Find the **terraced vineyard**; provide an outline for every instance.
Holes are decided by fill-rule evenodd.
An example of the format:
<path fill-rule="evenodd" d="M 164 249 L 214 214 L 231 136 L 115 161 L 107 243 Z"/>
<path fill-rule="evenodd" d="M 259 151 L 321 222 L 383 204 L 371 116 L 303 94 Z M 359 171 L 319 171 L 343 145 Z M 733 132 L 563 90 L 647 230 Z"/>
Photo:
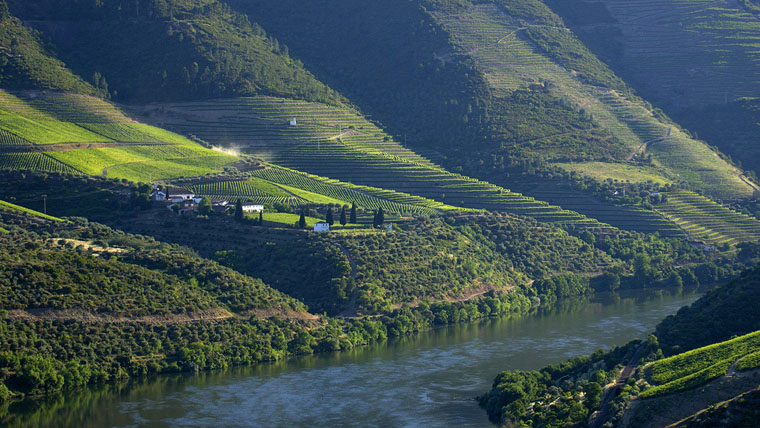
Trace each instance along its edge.
<path fill-rule="evenodd" d="M 760 347 L 760 332 L 755 332 L 737 338 L 693 350 L 657 361 L 645 367 L 646 378 L 658 386 L 644 391 L 640 396 L 646 398 L 680 391 L 695 387 L 726 374 L 728 368 L 735 362 L 746 356 L 751 356 Z"/>
<path fill-rule="evenodd" d="M 150 112 L 155 123 L 186 134 L 192 134 L 212 143 L 235 148 L 285 167 L 358 185 L 393 190 L 459 207 L 489 209 L 534 217 L 540 221 L 586 228 L 598 228 L 612 230 L 609 226 L 575 213 L 493 185 L 446 171 L 400 145 L 382 133 L 373 125 L 354 113 L 331 107 L 268 97 L 257 97 L 234 100 L 222 100 L 205 103 L 175 103 L 158 106 Z M 289 126 L 289 120 L 296 117 L 297 126 Z M 374 138 L 357 139 L 359 135 L 370 135 Z M 341 132 L 338 127 L 350 130 Z"/>
<path fill-rule="evenodd" d="M 654 208 L 673 221 L 695 239 L 711 244 L 734 243 L 760 240 L 760 221 L 727 208 L 693 192 L 685 191 L 667 192 L 667 202 L 658 205 Z"/>
<path fill-rule="evenodd" d="M 24 170 L 24 169 L 48 172 L 79 173 L 79 171 L 72 167 L 49 156 L 41 153 L 0 153 L 0 169 Z"/>
<path fill-rule="evenodd" d="M 11 169 L 28 169 L 109 176 L 137 181 L 201 175 L 217 171 L 238 158 L 209 150 L 185 138 L 167 131 L 139 123 L 129 118 L 113 105 L 97 98 L 70 94 L 46 93 L 28 93 L 14 95 L 0 89 L 0 168 Z M 80 149 L 94 143 L 94 147 Z"/>
<path fill-rule="evenodd" d="M 449 206 L 436 201 L 400 192 L 365 186 L 354 185 L 336 180 L 298 172 L 281 168 L 269 168 L 253 172 L 253 174 L 274 183 L 290 186 L 325 195 L 350 204 L 355 202 L 358 206 L 368 209 L 375 210 L 382 207 L 384 211 L 388 212 L 406 214 L 431 214 L 440 210 L 454 210 L 459 208 L 453 206 Z"/>
<path fill-rule="evenodd" d="M 557 64 L 523 34 L 527 28 L 539 28 L 543 31 L 567 33 L 568 29 L 529 24 L 507 15 L 496 4 L 479 4 L 458 15 L 434 14 L 436 18 L 453 36 L 459 47 L 459 55 L 468 55 L 474 59 L 494 89 L 506 94 L 534 83 L 549 82 L 551 90 L 559 97 L 568 100 L 578 108 L 585 110 L 596 124 L 612 133 L 632 154 L 639 153 L 651 154 L 655 166 L 662 168 L 668 176 L 687 181 L 719 199 L 736 199 L 751 196 L 753 189 L 739 177 L 740 171 L 724 161 L 704 143 L 691 138 L 675 126 L 660 121 L 639 101 L 627 98 L 612 89 L 593 86 L 582 81 L 573 72 Z"/>
<path fill-rule="evenodd" d="M 600 221 L 622 229 L 633 230 L 645 233 L 658 233 L 662 236 L 671 237 L 686 237 L 685 232 L 675 223 L 659 213 L 636 207 L 624 206 L 619 206 L 598 201 L 589 195 L 581 192 L 562 189 L 541 188 L 531 192 L 538 198 L 577 212 Z"/>
<path fill-rule="evenodd" d="M 221 181 L 190 186 L 189 189 L 196 194 L 219 199 L 251 201 L 264 204 L 283 203 L 293 205 L 300 205 L 306 202 L 305 200 L 297 197 L 281 188 L 261 179 L 254 178 L 247 181 L 239 180 Z"/>
<path fill-rule="evenodd" d="M 733 0 L 641 0 L 637 1 L 617 0 L 602 0 L 615 20 L 614 27 L 622 33 L 621 65 L 652 91 L 659 93 L 658 98 L 675 100 L 679 106 L 710 103 L 718 104 L 735 98 L 757 96 L 757 88 L 760 83 L 760 21 L 757 16 L 747 12 Z"/>

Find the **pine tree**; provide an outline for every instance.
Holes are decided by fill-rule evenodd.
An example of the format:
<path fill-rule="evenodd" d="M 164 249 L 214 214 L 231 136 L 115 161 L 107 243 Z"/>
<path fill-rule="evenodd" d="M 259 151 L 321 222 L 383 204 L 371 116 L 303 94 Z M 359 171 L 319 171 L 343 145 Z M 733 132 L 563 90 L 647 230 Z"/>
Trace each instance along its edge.
<path fill-rule="evenodd" d="M 263 208 L 260 212 L 259 210 L 259 225 L 263 225 Z"/>
<path fill-rule="evenodd" d="M 328 207 L 326 217 L 326 222 L 331 226 L 334 224 L 333 211 L 331 207 Z"/>
<path fill-rule="evenodd" d="M 243 212 L 242 203 L 240 199 L 238 199 L 236 203 L 235 212 L 234 216 L 236 220 L 241 221 L 243 220 Z"/>
<path fill-rule="evenodd" d="M 384 214 L 382 207 L 380 207 L 377 213 L 377 226 L 381 226 L 385 223 Z"/>
<path fill-rule="evenodd" d="M 305 214 L 303 210 L 302 209 L 298 224 L 301 229 L 305 228 L 306 227 L 306 223 Z"/>
<path fill-rule="evenodd" d="M 349 221 L 351 224 L 355 224 L 357 222 L 356 213 L 356 205 L 354 201 L 352 204 Z"/>
<path fill-rule="evenodd" d="M 342 208 L 340 216 L 340 224 L 344 226 L 346 225 L 347 221 L 346 211 L 346 207 L 345 204 Z"/>

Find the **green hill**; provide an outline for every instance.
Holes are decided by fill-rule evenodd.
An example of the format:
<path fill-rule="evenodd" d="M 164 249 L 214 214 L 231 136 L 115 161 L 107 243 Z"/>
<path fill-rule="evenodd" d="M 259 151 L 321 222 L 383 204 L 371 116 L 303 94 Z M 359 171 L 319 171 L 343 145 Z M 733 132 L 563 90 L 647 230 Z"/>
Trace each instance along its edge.
<path fill-rule="evenodd" d="M 251 154 L 270 162 L 300 171 L 359 185 L 392 190 L 454 206 L 502 211 L 533 217 L 540 221 L 582 228 L 613 230 L 610 226 L 589 218 L 482 181 L 449 172 L 405 147 L 354 111 L 312 103 L 268 97 L 257 97 L 155 105 L 135 110 L 135 115 L 153 123 L 189 135 L 195 135 L 209 142 Z M 288 124 L 293 117 L 297 120 L 295 127 Z"/>
<path fill-rule="evenodd" d="M 760 347 L 760 330 L 737 338 L 696 349 L 664 359 L 656 361 L 643 367 L 647 379 L 651 382 L 653 387 L 642 392 L 640 398 L 646 398 L 673 393 L 697 387 L 718 377 L 724 376 L 732 365 L 737 364 L 737 369 L 748 370 L 756 368 L 760 365 L 755 355 Z"/>
<path fill-rule="evenodd" d="M 760 166 L 760 155 L 757 150 L 758 126 L 756 102 L 750 97 L 756 97 L 760 76 L 758 69 L 760 58 L 757 41 L 760 30 L 756 3 L 749 1 L 694 1 L 630 2 L 618 0 L 605 0 L 598 2 L 572 2 L 551 0 L 546 2 L 566 20 L 580 38 L 643 95 L 660 106 L 669 114 L 748 168 L 757 171 Z"/>
<path fill-rule="evenodd" d="M 471 164 L 466 173 L 479 176 L 479 162 L 497 155 L 510 159 L 506 166 L 525 171 L 541 166 L 541 159 L 588 160 L 624 160 L 642 155 L 671 180 L 684 181 L 718 199 L 741 199 L 752 195 L 754 189 L 740 178 L 741 171 L 723 160 L 704 143 L 694 139 L 630 92 L 618 77 L 594 56 L 565 28 L 561 19 L 539 1 L 469 3 L 465 2 L 338 2 L 328 5 L 304 5 L 262 0 L 254 2 L 230 2 L 286 41 L 297 55 L 326 82 L 339 89 L 397 137 L 408 135 L 413 147 L 434 148 L 450 159 L 444 164 L 449 167 Z M 352 26 L 337 25 L 350 13 Z M 323 32 L 325 26 L 336 27 L 335 31 Z"/>
<path fill-rule="evenodd" d="M 318 81 L 297 62 L 289 58 L 287 47 L 267 35 L 258 25 L 250 23 L 245 17 L 232 11 L 222 1 L 190 0 L 174 0 L 151 2 L 135 2 L 128 5 L 115 2 L 74 2 L 63 7 L 55 1 L 30 2 L 10 0 L 8 4 L 12 13 L 35 27 L 54 45 L 58 58 L 77 74 L 102 91 L 119 100 L 144 101 L 266 94 L 317 100 L 330 103 L 342 103 L 344 99 Z"/>
<path fill-rule="evenodd" d="M 216 171 L 238 159 L 233 156 L 209 150 L 179 135 L 137 122 L 129 118 L 117 107 L 98 98 L 76 94 L 27 92 L 15 94 L 0 90 L 0 169 L 28 169 L 53 172 L 80 173 L 113 177 L 145 182 L 158 179 L 200 175 Z"/>
<path fill-rule="evenodd" d="M 75 75 L 60 61 L 46 49 L 38 34 L 33 30 L 27 27 L 18 19 L 10 14 L 4 1 L 0 1 L 0 87 L 18 89 L 46 89 L 75 92 L 84 94 L 97 95 L 99 91 L 81 78 Z"/>

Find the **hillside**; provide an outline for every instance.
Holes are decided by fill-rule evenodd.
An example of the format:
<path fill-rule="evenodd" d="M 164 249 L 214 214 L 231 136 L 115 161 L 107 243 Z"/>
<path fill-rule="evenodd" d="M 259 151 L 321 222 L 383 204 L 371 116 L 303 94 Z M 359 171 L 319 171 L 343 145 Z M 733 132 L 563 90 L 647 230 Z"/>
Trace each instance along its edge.
<path fill-rule="evenodd" d="M 576 358 L 536 371 L 504 371 L 496 377 L 491 391 L 479 398 L 492 421 L 499 424 L 522 423 L 531 426 L 544 426 L 552 424 L 579 426 L 665 426 L 688 418 L 701 411 L 706 412 L 687 420 L 699 420 L 715 410 L 715 405 L 727 399 L 730 407 L 739 404 L 738 417 L 742 414 L 742 401 L 732 399 L 757 388 L 758 348 L 758 324 L 751 315 L 757 291 L 757 276 L 760 271 L 756 268 L 743 274 L 741 278 L 719 287 L 703 296 L 692 305 L 665 319 L 645 343 L 635 339 L 624 347 L 606 351 L 600 350 L 590 356 Z"/>
<path fill-rule="evenodd" d="M 52 172 L 80 173 L 113 177 L 145 182 L 155 179 L 200 175 L 219 170 L 238 159 L 233 156 L 209 150 L 179 135 L 132 120 L 113 104 L 95 97 L 66 93 L 32 91 L 13 94 L 0 89 L 0 169 L 28 169 Z"/>
<path fill-rule="evenodd" d="M 629 2 L 616 0 L 564 2 L 551 0 L 546 3 L 562 17 L 579 37 L 642 95 L 664 109 L 669 114 L 748 168 L 757 171 L 760 165 L 757 149 L 758 122 L 756 96 L 759 82 L 757 39 L 760 32 L 760 18 L 757 13 L 757 4 L 750 1 L 695 1 Z"/>
<path fill-rule="evenodd" d="M 98 95 L 98 90 L 66 68 L 64 64 L 49 53 L 36 33 L 29 28 L 24 26 L 20 20 L 10 14 L 4 1 L 0 1 L 0 87 L 4 88 L 25 89 L 48 89 L 73 92 L 91 95 Z"/>
<path fill-rule="evenodd" d="M 260 26 L 233 12 L 222 1 L 190 0 L 175 0 L 152 2 L 136 2 L 125 5 L 115 2 L 74 2 L 63 7 L 53 0 L 34 2 L 10 0 L 8 4 L 11 13 L 42 33 L 46 40 L 55 46 L 56 56 L 78 75 L 109 96 L 122 101 L 137 102 L 262 94 L 268 94 L 315 100 L 335 104 L 346 100 L 318 81 L 298 62 L 288 57 L 288 48 L 267 35 Z"/>
<path fill-rule="evenodd" d="M 582 229 L 613 230 L 610 226 L 578 214 L 491 184 L 448 171 L 409 149 L 353 110 L 313 103 L 269 97 L 212 100 L 207 102 L 171 103 L 149 106 L 133 110 L 136 117 L 184 134 L 197 136 L 210 143 L 247 153 L 281 166 L 354 184 L 396 191 L 454 206 L 502 211 L 536 218 L 540 221 Z M 296 121 L 295 127 L 289 124 L 294 117 Z"/>
<path fill-rule="evenodd" d="M 232 2 L 285 41 L 319 77 L 346 94 L 396 136 L 408 135 L 412 146 L 437 150 L 450 159 L 448 166 L 473 164 L 471 174 L 478 176 L 477 163 L 498 154 L 519 165 L 537 167 L 545 160 L 630 160 L 637 155 L 661 170 L 666 177 L 683 181 L 719 199 L 740 199 L 751 195 L 754 188 L 739 177 L 741 171 L 722 159 L 703 142 L 697 141 L 634 95 L 611 70 L 598 60 L 563 26 L 561 19 L 538 1 L 472 3 L 468 2 L 401 2 L 333 4 L 326 8 L 262 0 L 257 2 Z M 352 25 L 329 33 L 321 30 L 350 13 Z M 389 88 L 394 88 L 393 96 L 379 96 Z M 381 25 L 374 17 L 385 16 Z M 421 74 L 431 76 L 425 79 L 415 78 Z"/>

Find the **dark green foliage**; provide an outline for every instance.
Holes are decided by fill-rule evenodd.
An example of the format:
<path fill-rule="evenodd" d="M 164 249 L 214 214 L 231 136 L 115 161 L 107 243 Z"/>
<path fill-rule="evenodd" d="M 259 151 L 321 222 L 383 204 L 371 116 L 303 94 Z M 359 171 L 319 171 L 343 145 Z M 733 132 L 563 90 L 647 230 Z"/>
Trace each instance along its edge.
<path fill-rule="evenodd" d="M 375 214 L 373 218 L 373 227 L 377 228 L 383 225 L 385 221 L 384 217 L 384 213 L 382 207 L 375 213 Z"/>
<path fill-rule="evenodd" d="M 344 205 L 341 210 L 340 218 L 339 220 L 340 224 L 344 226 L 347 224 L 346 212 L 346 208 Z"/>
<path fill-rule="evenodd" d="M 235 208 L 234 216 L 237 221 L 242 221 L 244 217 L 244 215 L 242 206 L 242 202 L 239 198 L 236 203 Z"/>
<path fill-rule="evenodd" d="M 483 77 L 472 65 L 456 61 L 446 63 L 436 59 L 436 55 L 452 51 L 447 34 L 440 29 L 418 3 L 401 0 L 376 1 L 366 0 L 343 0 L 328 2 L 304 2 L 296 0 L 233 0 L 228 3 L 258 22 L 291 47 L 291 54 L 300 59 L 322 80 L 345 95 L 402 141 L 405 134 L 411 144 L 433 147 L 451 146 L 472 140 L 478 133 L 479 124 L 484 121 L 484 106 L 481 102 L 487 90 Z"/>
<path fill-rule="evenodd" d="M 676 315 L 669 316 L 658 325 L 656 334 L 665 355 L 673 355 L 728 339 L 736 335 L 743 335 L 760 329 L 760 314 L 756 309 L 756 303 L 760 297 L 760 269 L 755 269 L 746 273 L 742 277 L 708 293 L 690 306 L 681 308 Z"/>
<path fill-rule="evenodd" d="M 81 76 L 98 76 L 92 81 L 102 91 L 117 91 L 119 99 L 133 101 L 151 101 L 265 94 L 293 97 L 335 104 L 344 101 L 340 96 L 318 81 L 297 62 L 289 57 L 287 47 L 265 33 L 261 27 L 231 10 L 223 1 L 173 0 L 124 4 L 120 2 L 72 1 L 64 6 L 53 0 L 34 2 L 10 0 L 10 10 L 25 20 L 32 20 L 55 45 L 59 57 Z"/>
<path fill-rule="evenodd" d="M 98 313 L 130 317 L 156 315 L 187 314 L 199 311 L 223 308 L 236 312 L 272 307 L 306 310 L 303 306 L 270 288 L 259 280 L 247 277 L 227 268 L 192 254 L 189 250 L 177 248 L 151 240 L 114 231 L 104 226 L 78 220 L 77 225 L 83 232 L 71 231 L 60 224 L 42 229 L 47 238 L 35 233 L 16 230 L 0 242 L 2 250 L 0 257 L 0 307 L 4 309 L 81 309 Z"/>
<path fill-rule="evenodd" d="M 212 206 L 211 202 L 208 198 L 204 197 L 203 197 L 201 201 L 198 205 L 198 212 L 203 215 L 208 215 L 212 213 Z"/>
<path fill-rule="evenodd" d="M 357 222 L 356 213 L 356 203 L 354 202 L 353 201 L 350 214 L 349 223 L 354 224 Z"/>
<path fill-rule="evenodd" d="M 727 402 L 712 406 L 704 411 L 688 419 L 678 426 L 689 428 L 701 428 L 748 427 L 756 425 L 758 420 L 760 420 L 760 388 L 751 391 Z"/>
<path fill-rule="evenodd" d="M 299 218 L 298 225 L 299 228 L 303 229 L 306 227 L 305 212 L 302 210 Z"/>
<path fill-rule="evenodd" d="M 332 207 L 328 207 L 327 209 L 326 218 L 326 222 L 330 225 L 332 226 L 334 224 L 333 211 Z"/>
<path fill-rule="evenodd" d="M 36 32 L 26 26 L 18 19 L 10 15 L 5 1 L 0 1 L 0 60 L 0 87 L 8 89 L 51 89 L 76 92 L 91 95 L 103 94 L 79 77 L 75 75 L 48 51 Z"/>
<path fill-rule="evenodd" d="M 615 347 L 609 351 L 599 350 L 590 356 L 576 357 L 560 364 L 548 366 L 539 371 L 504 371 L 497 376 L 489 393 L 478 397 L 479 404 L 486 409 L 492 422 L 507 426 L 587 426 L 588 416 L 599 407 L 602 389 L 601 385 L 607 384 L 615 375 L 615 367 L 629 359 L 638 345 L 638 341 L 634 341 L 622 347 Z"/>

